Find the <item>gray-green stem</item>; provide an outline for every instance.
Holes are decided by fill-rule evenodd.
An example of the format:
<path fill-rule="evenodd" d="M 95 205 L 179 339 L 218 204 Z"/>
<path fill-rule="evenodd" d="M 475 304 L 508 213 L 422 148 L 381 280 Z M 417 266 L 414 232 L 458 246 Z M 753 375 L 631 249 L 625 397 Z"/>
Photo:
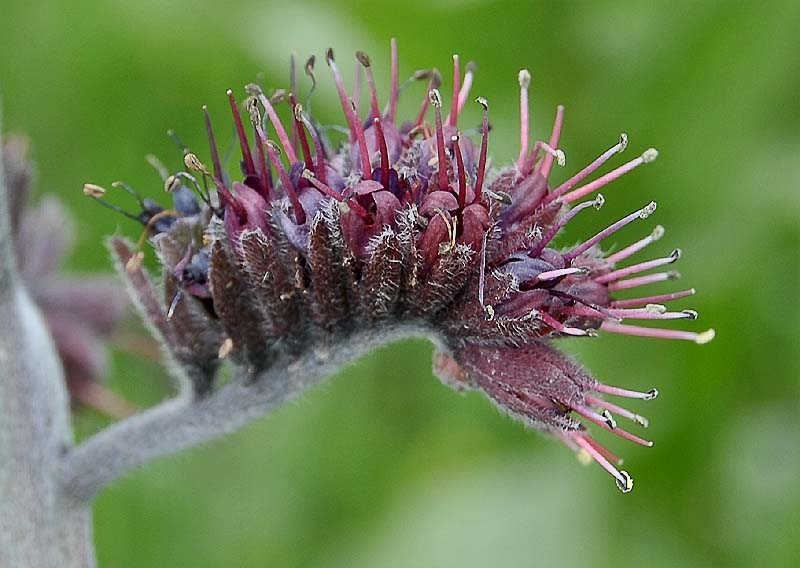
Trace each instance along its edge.
<path fill-rule="evenodd" d="M 0 158 L 0 566 L 20 568 L 82 568 L 96 565 L 91 534 L 91 507 L 63 493 L 58 481 L 61 461 L 73 444 L 69 404 L 60 361 L 42 316 L 19 281 L 11 236 L 7 189 L 3 174 L 3 162 Z"/>

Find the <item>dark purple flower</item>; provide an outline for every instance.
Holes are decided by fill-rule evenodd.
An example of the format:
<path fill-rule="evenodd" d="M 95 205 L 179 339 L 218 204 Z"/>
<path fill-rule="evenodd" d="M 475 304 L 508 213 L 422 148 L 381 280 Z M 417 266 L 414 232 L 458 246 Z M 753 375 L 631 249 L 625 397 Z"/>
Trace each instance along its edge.
<path fill-rule="evenodd" d="M 557 436 L 582 456 L 603 465 L 624 492 L 633 486 L 630 476 L 614 466 L 620 460 L 591 437 L 585 425 L 590 423 L 644 446 L 651 443 L 617 426 L 615 415 L 647 427 L 647 420 L 603 398 L 607 395 L 639 399 L 654 399 L 657 390 L 632 391 L 602 384 L 553 346 L 553 338 L 591 337 L 603 332 L 708 342 L 714 331 L 700 333 L 620 323 L 624 320 L 697 319 L 694 310 L 670 311 L 662 304 L 694 294 L 694 290 L 623 299 L 616 293 L 678 276 L 673 272 L 640 273 L 671 264 L 680 257 L 679 249 L 661 258 L 622 267 L 622 262 L 660 238 L 664 230 L 657 226 L 648 236 L 610 255 L 599 246 L 623 226 L 653 214 L 657 205 L 652 201 L 572 248 L 556 248 L 553 240 L 577 213 L 604 205 L 599 189 L 658 155 L 653 148 L 590 182 L 592 174 L 627 146 L 626 136 L 557 188 L 548 182 L 553 165 L 566 163 L 559 145 L 564 109 L 559 106 L 549 142 L 528 140 L 528 71 L 520 71 L 521 149 L 514 165 L 488 176 L 488 102 L 478 97 L 483 113 L 480 141 L 475 145 L 459 129 L 459 117 L 470 96 L 475 67 L 469 64 L 463 77 L 455 56 L 451 104 L 446 105 L 437 89 L 442 80 L 437 70 L 416 72 L 411 79 L 429 81 L 418 114 L 405 122 L 397 117 L 399 85 L 397 48 L 392 42 L 392 85 L 385 109 L 379 103 L 369 57 L 356 53 L 366 78 L 369 98 L 360 108 L 360 83 L 350 98 L 331 49 L 326 54 L 346 120 L 348 138 L 336 152 L 325 130 L 299 102 L 292 69 L 291 93 L 267 97 L 259 86 L 248 85 L 246 102 L 240 107 L 231 91 L 227 91 L 242 154 L 241 181 L 231 181 L 220 162 L 209 115 L 205 113 L 212 167 L 208 169 L 192 151 L 183 150 L 187 171 L 165 176 L 167 189 L 194 187 L 201 201 L 176 203 L 158 227 L 145 215 L 130 215 L 146 225 L 164 268 L 164 296 L 160 298 L 140 267 L 140 252 L 118 238 L 112 243 L 149 318 L 200 395 L 212 391 L 219 358 L 227 356 L 257 374 L 282 354 L 341 344 L 356 330 L 387 328 L 405 324 L 425 328 L 441 345 L 434 364 L 437 374 L 452 387 L 481 389 L 499 408 L 529 425 Z M 312 57 L 305 70 L 315 85 Z M 289 121 L 280 120 L 286 104 Z"/>
<path fill-rule="evenodd" d="M 63 365 L 68 388 L 73 401 L 90 406 L 114 416 L 120 417 L 131 413 L 134 407 L 100 384 L 108 370 L 108 358 L 105 343 L 125 313 L 129 303 L 125 293 L 114 278 L 59 276 L 56 270 L 72 246 L 72 222 L 67 212 L 55 197 L 46 195 L 36 207 L 27 205 L 33 174 L 27 155 L 27 142 L 20 137 L 8 137 L 1 148 L 4 162 L 10 199 L 11 220 L 19 272 L 27 288 L 44 315 Z"/>

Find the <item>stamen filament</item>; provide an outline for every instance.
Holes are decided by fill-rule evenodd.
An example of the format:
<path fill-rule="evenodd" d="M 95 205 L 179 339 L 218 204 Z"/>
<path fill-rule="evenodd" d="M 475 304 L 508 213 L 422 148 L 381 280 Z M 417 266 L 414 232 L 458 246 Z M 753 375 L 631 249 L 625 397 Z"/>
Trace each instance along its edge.
<path fill-rule="evenodd" d="M 459 106 L 459 98 L 461 86 L 460 60 L 458 54 L 453 54 L 453 84 L 451 108 L 450 112 L 447 117 L 446 122 L 449 126 L 456 127 L 458 118 Z"/>
<path fill-rule="evenodd" d="M 563 196 L 561 200 L 565 203 L 571 203 L 601 188 L 641 165 L 654 161 L 657 158 L 658 152 L 652 148 L 647 150 L 640 156 L 617 168 L 597 179 Z"/>
<path fill-rule="evenodd" d="M 668 272 L 662 272 L 615 282 L 608 285 L 609 290 L 615 291 L 619 290 L 630 289 L 663 281 L 676 279 L 680 277 L 679 273 L 675 271 L 670 271 Z"/>
<path fill-rule="evenodd" d="M 657 202 L 651 201 L 648 205 L 632 213 L 601 231 L 591 238 L 576 247 L 564 255 L 565 260 L 569 262 L 604 239 L 638 218 L 645 219 L 655 211 Z"/>
<path fill-rule="evenodd" d="M 634 336 L 667 339 L 685 340 L 692 341 L 698 344 L 704 344 L 709 342 L 715 337 L 715 331 L 711 329 L 699 333 L 677 330 L 644 327 L 621 324 L 606 321 L 601 324 L 601 330 L 613 333 Z"/>
<path fill-rule="evenodd" d="M 664 234 L 664 227 L 658 224 L 649 235 L 612 255 L 606 257 L 606 261 L 612 264 L 616 264 L 625 259 L 642 250 L 654 242 L 660 239 Z"/>
<path fill-rule="evenodd" d="M 641 392 L 608 385 L 601 383 L 597 383 L 592 390 L 602 393 L 626 398 L 648 400 L 655 399 L 659 394 L 657 389 L 653 388 L 646 392 Z"/>
<path fill-rule="evenodd" d="M 570 190 L 576 185 L 584 180 L 617 153 L 621 153 L 627 147 L 628 139 L 626 133 L 620 134 L 620 141 L 609 149 L 580 171 L 555 189 L 545 198 L 544 203 L 548 203 L 563 194 Z"/>
<path fill-rule="evenodd" d="M 531 77 L 530 72 L 526 69 L 521 69 L 518 75 L 518 79 L 520 86 L 520 151 L 517 163 L 518 168 L 522 170 L 524 166 L 528 151 L 529 139 L 529 111 L 528 90 L 530 85 Z"/>
<path fill-rule="evenodd" d="M 587 201 L 577 205 L 569 210 L 563 217 L 553 224 L 549 231 L 545 234 L 533 249 L 529 253 L 530 257 L 535 257 L 539 255 L 555 237 L 561 229 L 565 226 L 579 213 L 587 208 L 592 207 L 599 210 L 604 205 L 604 198 L 602 194 L 598 194 L 594 201 Z"/>
<path fill-rule="evenodd" d="M 298 161 L 296 153 L 293 146 L 290 141 L 285 129 L 273 106 L 267 97 L 263 93 L 259 93 L 258 98 L 265 110 L 274 128 L 284 150 L 291 165 Z"/>
<path fill-rule="evenodd" d="M 558 105 L 556 115 L 549 143 L 549 147 L 553 149 L 557 148 L 560 138 L 564 116 L 564 105 Z M 548 153 L 544 158 L 541 167 L 540 174 L 546 179 L 548 178 L 553 164 L 553 159 L 558 155 L 553 153 Z"/>
<path fill-rule="evenodd" d="M 374 117 L 374 123 L 379 144 L 381 171 L 381 183 L 385 189 L 389 189 L 390 173 L 390 168 L 388 150 L 382 126 L 381 121 L 378 117 Z"/>
<path fill-rule="evenodd" d="M 466 180 L 466 173 L 464 165 L 463 158 L 459 142 L 459 135 L 451 137 L 456 158 L 458 174 L 458 199 L 459 207 L 463 209 L 466 205 L 466 191 L 467 187 Z"/>
<path fill-rule="evenodd" d="M 695 289 L 691 288 L 683 291 L 665 294 L 636 298 L 612 301 L 611 306 L 615 308 L 625 308 L 643 306 L 647 304 L 666 302 L 691 296 L 695 294 Z"/>
<path fill-rule="evenodd" d="M 326 60 L 333 73 L 336 86 L 342 106 L 350 128 L 350 142 L 357 142 L 361 159 L 362 171 L 362 175 L 366 177 L 370 175 L 371 171 L 371 166 L 368 149 L 363 129 L 353 107 L 348 99 L 345 87 L 340 73 L 334 61 L 333 50 L 329 48 L 326 54 Z"/>
<path fill-rule="evenodd" d="M 643 427 L 647 428 L 650 422 L 644 417 L 634 413 L 620 406 L 596 397 L 587 394 L 584 399 L 591 405 L 600 408 L 608 410 L 616 414 L 632 421 Z"/>
<path fill-rule="evenodd" d="M 277 156 L 273 145 L 270 141 L 266 141 L 264 145 L 270 160 L 274 168 L 278 171 L 282 186 L 286 192 L 295 213 L 295 218 L 298 225 L 303 225 L 306 221 L 306 217 L 305 212 L 299 200 L 296 189 L 293 184 L 283 163 Z"/>
<path fill-rule="evenodd" d="M 675 249 L 669 256 L 640 263 L 616 270 L 595 278 L 595 282 L 600 283 L 607 283 L 616 281 L 624 277 L 658 267 L 671 264 L 675 262 L 680 258 L 682 253 L 680 249 Z"/>
<path fill-rule="evenodd" d="M 435 115 L 435 121 L 436 139 L 438 159 L 438 188 L 441 190 L 447 190 L 449 186 L 447 172 L 447 157 L 445 148 L 444 137 L 442 122 L 441 108 L 442 104 L 441 97 L 437 88 L 430 91 L 429 96 L 431 103 L 434 107 Z"/>
<path fill-rule="evenodd" d="M 588 436 L 586 436 L 582 433 L 577 431 L 571 431 L 568 435 L 582 448 L 602 467 L 615 478 L 618 488 L 625 493 L 629 492 L 633 486 L 633 480 L 627 472 L 617 470 L 601 453 L 596 450 L 594 446 L 587 441 Z"/>
<path fill-rule="evenodd" d="M 256 171 L 248 140 L 245 133 L 238 105 L 234 97 L 232 90 L 228 89 L 227 94 L 232 112 L 243 158 L 245 171 L 247 175 L 256 175 Z"/>
<path fill-rule="evenodd" d="M 457 113 L 460 115 L 465 105 L 470 93 L 474 77 L 476 66 L 474 62 L 469 62 L 466 67 L 466 70 L 463 82 L 458 96 Z"/>

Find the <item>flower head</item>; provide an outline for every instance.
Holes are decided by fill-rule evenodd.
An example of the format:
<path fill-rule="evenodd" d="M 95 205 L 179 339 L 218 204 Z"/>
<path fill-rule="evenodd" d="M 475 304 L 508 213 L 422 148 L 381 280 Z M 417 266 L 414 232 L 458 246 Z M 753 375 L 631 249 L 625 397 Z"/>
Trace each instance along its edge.
<path fill-rule="evenodd" d="M 9 137 L 1 147 L 9 191 L 12 232 L 19 272 L 28 290 L 44 316 L 62 362 L 68 389 L 74 402 L 90 406 L 114 416 L 122 416 L 132 413 L 132 406 L 101 385 L 108 368 L 106 341 L 125 313 L 129 303 L 125 293 L 112 278 L 98 277 L 68 277 L 55 274 L 62 260 L 72 246 L 72 222 L 67 212 L 55 197 L 46 195 L 36 207 L 28 205 L 33 173 L 28 157 L 27 141 L 19 137 Z"/>
<path fill-rule="evenodd" d="M 474 142 L 459 129 L 459 117 L 469 99 L 476 67 L 470 63 L 462 76 L 460 60 L 454 55 L 452 95 L 447 102 L 439 90 L 442 78 L 437 70 L 417 71 L 407 83 L 399 84 L 397 48 L 392 42 L 392 83 L 386 106 L 381 106 L 368 55 L 355 53 L 367 82 L 368 100 L 361 104 L 361 84 L 349 95 L 332 49 L 325 54 L 345 115 L 347 138 L 338 150 L 310 111 L 310 93 L 301 105 L 292 68 L 290 91 L 268 96 L 259 85 L 248 85 L 243 105 L 227 93 L 241 152 L 241 178 L 230 179 L 220 160 L 209 113 L 204 109 L 210 148 L 210 168 L 191 150 L 184 148 L 185 171 L 161 174 L 175 203 L 166 211 L 137 197 L 143 213 L 127 214 L 145 224 L 163 266 L 164 297 L 157 296 L 141 266 L 141 250 L 117 238 L 112 244 L 147 314 L 200 396 L 214 389 L 214 372 L 224 356 L 256 372 L 269 366 L 279 354 L 341 344 L 354 332 L 410 324 L 425 329 L 440 344 L 434 369 L 450 386 L 482 390 L 499 408 L 529 425 L 552 434 L 611 473 L 622 491 L 632 488 L 632 477 L 614 466 L 620 460 L 588 435 L 589 423 L 645 446 L 652 444 L 616 425 L 615 415 L 646 427 L 646 419 L 603 398 L 607 395 L 639 399 L 654 399 L 655 389 L 639 392 L 602 384 L 553 346 L 553 338 L 592 337 L 602 332 L 707 342 L 714 331 L 698 333 L 625 324 L 623 320 L 696 319 L 692 310 L 670 311 L 662 304 L 693 294 L 693 290 L 627 299 L 616 298 L 618 292 L 677 277 L 673 271 L 639 274 L 672 264 L 680 257 L 679 249 L 661 258 L 623 266 L 624 261 L 663 236 L 663 228 L 610 255 L 599 246 L 622 227 L 652 215 L 657 205 L 651 201 L 572 248 L 556 248 L 554 238 L 579 212 L 603 206 L 604 197 L 596 192 L 624 174 L 657 158 L 652 148 L 607 173 L 588 181 L 606 162 L 627 148 L 626 136 L 562 184 L 552 188 L 549 179 L 554 165 L 565 166 L 565 153 L 558 147 L 565 109 L 559 106 L 549 141 L 529 141 L 528 125 L 529 72 L 520 71 L 521 148 L 514 165 L 488 175 L 489 103 L 478 97 L 483 116 L 479 139 Z M 415 118 L 399 120 L 397 101 L 413 80 L 428 83 Z M 104 191 L 88 185 L 87 195 L 103 200 Z M 314 57 L 304 67 L 315 87 Z M 278 116 L 288 106 L 288 120 Z"/>

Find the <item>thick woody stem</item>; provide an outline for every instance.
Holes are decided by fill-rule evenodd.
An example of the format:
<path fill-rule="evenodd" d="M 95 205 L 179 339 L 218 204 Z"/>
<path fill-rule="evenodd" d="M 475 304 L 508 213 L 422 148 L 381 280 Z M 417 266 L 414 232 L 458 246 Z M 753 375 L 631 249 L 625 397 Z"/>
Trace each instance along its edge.
<path fill-rule="evenodd" d="M 339 341 L 312 346 L 299 356 L 278 360 L 254 379 L 248 371 L 241 371 L 226 386 L 204 398 L 178 397 L 115 424 L 86 441 L 67 455 L 62 468 L 61 483 L 66 493 L 80 501 L 89 501 L 105 486 L 146 463 L 225 435 L 256 419 L 265 415 L 336 373 L 360 357 L 383 345 L 408 337 L 426 337 L 438 343 L 430 331 L 422 328 L 402 326 L 376 333 L 354 334 Z"/>
<path fill-rule="evenodd" d="M 42 317 L 18 279 L 10 231 L 7 188 L 3 180 L 3 162 L 0 157 L 0 566 L 24 568 L 43 567 L 64 567 L 73 568 L 94 566 L 94 552 L 91 537 L 91 510 L 87 505 L 63 494 L 58 483 L 57 474 L 63 455 L 72 445 L 69 405 L 60 362 L 51 338 Z"/>

